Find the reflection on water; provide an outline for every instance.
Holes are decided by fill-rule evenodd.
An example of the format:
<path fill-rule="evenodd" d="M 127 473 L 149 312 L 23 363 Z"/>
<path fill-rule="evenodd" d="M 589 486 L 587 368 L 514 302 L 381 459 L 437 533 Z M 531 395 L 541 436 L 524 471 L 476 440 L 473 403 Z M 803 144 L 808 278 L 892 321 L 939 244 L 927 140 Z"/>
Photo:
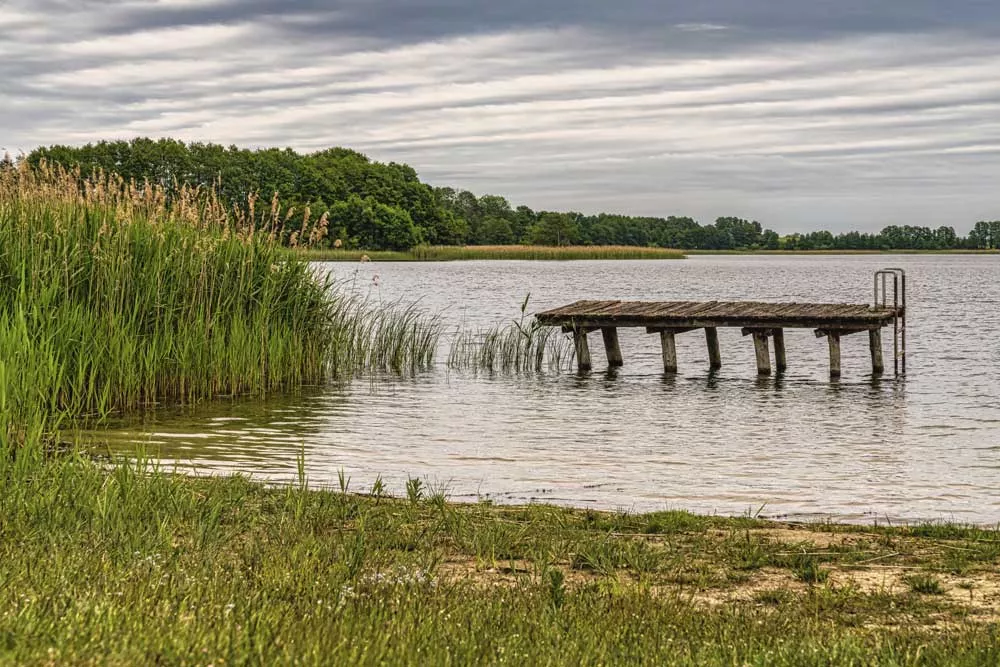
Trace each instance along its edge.
<path fill-rule="evenodd" d="M 484 326 L 516 315 L 526 292 L 534 311 L 582 298 L 684 299 L 747 299 L 866 302 L 873 270 L 884 264 L 904 265 L 910 276 L 908 379 L 871 378 L 866 335 L 843 338 L 843 379 L 828 380 L 826 343 L 807 330 L 786 332 L 789 371 L 780 377 L 756 378 L 752 342 L 735 330 L 720 330 L 724 368 L 710 375 L 703 334 L 695 332 L 678 336 L 679 375 L 660 373 L 658 339 L 633 329 L 621 332 L 625 368 L 607 372 L 596 354 L 594 373 L 498 378 L 438 368 L 409 380 L 382 380 L 335 387 L 314 387 L 265 401 L 218 402 L 191 410 L 160 410 L 99 434 L 116 450 L 132 449 L 137 441 L 164 459 L 206 473 L 240 471 L 266 480 L 287 481 L 296 477 L 296 457 L 304 452 L 311 485 L 334 485 L 341 468 L 363 489 L 379 475 L 399 494 L 408 476 L 423 478 L 458 499 L 488 497 L 502 503 L 535 501 L 638 510 L 677 508 L 732 514 L 765 507 L 763 515 L 851 520 L 940 518 L 985 523 L 1000 522 L 1000 389 L 996 375 L 1000 362 L 1000 258 L 939 256 L 863 257 L 698 257 L 682 262 L 469 262 L 449 264 L 382 264 L 361 269 L 380 273 L 384 299 L 416 298 L 457 326 Z M 332 269 L 345 274 L 356 268 L 337 265 Z"/>

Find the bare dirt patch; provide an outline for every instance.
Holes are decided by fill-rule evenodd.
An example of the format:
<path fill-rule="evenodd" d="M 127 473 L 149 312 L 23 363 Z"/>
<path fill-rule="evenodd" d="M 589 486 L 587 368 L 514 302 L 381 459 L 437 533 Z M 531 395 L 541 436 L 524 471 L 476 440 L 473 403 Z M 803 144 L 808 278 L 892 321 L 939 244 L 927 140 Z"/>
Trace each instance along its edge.
<path fill-rule="evenodd" d="M 879 536 L 861 533 L 818 531 L 805 527 L 791 526 L 782 527 L 761 529 L 751 531 L 752 534 L 767 538 L 778 542 L 790 544 L 809 543 L 819 548 L 842 547 L 850 547 L 867 542 L 874 542 Z"/>

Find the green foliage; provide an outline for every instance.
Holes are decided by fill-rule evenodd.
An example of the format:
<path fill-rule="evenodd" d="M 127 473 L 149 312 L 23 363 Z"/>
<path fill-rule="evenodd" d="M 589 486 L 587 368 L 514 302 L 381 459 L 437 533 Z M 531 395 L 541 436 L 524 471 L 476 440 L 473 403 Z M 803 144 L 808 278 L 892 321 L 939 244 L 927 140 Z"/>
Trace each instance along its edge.
<path fill-rule="evenodd" d="M 373 163 L 364 155 L 340 147 L 303 155 L 289 149 L 252 150 L 209 144 L 139 138 L 128 141 L 104 141 L 80 147 L 57 146 L 35 149 L 25 160 L 34 167 L 44 162 L 79 168 L 85 176 L 98 171 L 119 174 L 124 180 L 159 185 L 172 197 L 182 186 L 214 188 L 226 206 L 247 209 L 252 195 L 258 194 L 268 199 L 277 192 L 282 216 L 309 206 L 319 214 L 327 210 L 336 218 L 328 244 L 340 237 L 345 244 L 352 240 L 368 249 L 407 249 L 419 243 L 454 243 L 463 241 L 462 224 L 440 205 L 433 190 L 419 181 L 413 169 L 405 165 Z M 284 242 L 289 242 L 296 229 L 294 216 L 285 228 Z"/>
<path fill-rule="evenodd" d="M 421 243 L 436 245 L 506 245 L 515 244 L 608 246 L 613 245 L 701 250 L 785 250 L 994 249 L 1000 247 L 1000 221 L 978 222 L 967 238 L 958 236 L 952 227 L 887 226 L 877 234 L 852 232 L 835 235 L 826 230 L 782 237 L 757 222 L 727 215 L 703 225 L 689 217 L 630 216 L 604 213 L 589 216 L 576 212 L 535 211 L 525 206 L 513 207 L 504 197 L 447 188 L 433 188 L 421 182 L 411 167 L 395 163 L 381 164 L 349 149 L 333 148 L 303 155 L 289 149 L 250 150 L 211 144 L 137 138 L 130 141 L 104 141 L 80 147 L 54 146 L 36 149 L 25 159 L 34 166 L 44 161 L 81 169 L 85 175 L 97 170 L 117 173 L 127 180 L 157 184 L 172 194 L 181 186 L 214 187 L 227 205 L 248 208 L 248 200 L 256 194 L 268 199 L 277 192 L 283 215 L 309 207 L 318 215 L 328 211 L 331 218 L 330 234 L 317 245 L 329 246 L 339 239 L 343 248 L 371 250 L 408 250 Z M 283 242 L 294 244 L 298 218 L 294 216 L 285 224 Z"/>

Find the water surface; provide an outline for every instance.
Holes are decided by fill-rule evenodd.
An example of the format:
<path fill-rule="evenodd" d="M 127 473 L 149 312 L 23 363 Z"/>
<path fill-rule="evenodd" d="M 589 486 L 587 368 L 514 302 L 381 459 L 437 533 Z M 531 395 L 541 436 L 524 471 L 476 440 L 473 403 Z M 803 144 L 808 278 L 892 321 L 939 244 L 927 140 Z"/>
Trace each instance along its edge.
<path fill-rule="evenodd" d="M 369 487 L 379 475 L 398 494 L 409 477 L 420 477 L 456 499 L 490 498 L 498 502 L 540 502 L 635 510 L 674 508 L 722 514 L 757 513 L 796 519 L 829 518 L 848 521 L 941 519 L 981 523 L 1000 523 L 1000 341 L 1000 257 L 914 255 L 906 256 L 696 256 L 684 261 L 473 262 L 323 265 L 373 299 L 414 300 L 445 318 L 450 332 L 518 317 L 521 303 L 530 292 L 529 312 L 583 299 L 728 300 L 870 302 L 874 269 L 899 265 L 908 272 L 908 376 L 898 381 L 891 373 L 891 334 L 884 335 L 888 372 L 882 380 L 871 377 L 867 335 L 843 338 L 843 376 L 838 383 L 828 379 L 827 343 L 808 330 L 786 331 L 789 371 L 781 377 L 756 379 L 752 340 L 734 329 L 720 329 L 724 369 L 710 376 L 703 333 L 698 331 L 678 336 L 679 374 L 667 377 L 662 371 L 657 337 L 635 330 L 621 331 L 625 368 L 606 371 L 599 335 L 591 336 L 596 369 L 588 374 L 496 377 L 449 371 L 442 365 L 412 379 L 355 383 L 346 387 L 316 387 L 268 401 L 219 402 L 191 410 L 162 410 L 117 427 L 109 436 L 116 448 L 138 440 L 164 459 L 204 473 L 243 472 L 263 480 L 293 480 L 297 456 L 304 454 L 310 484 L 334 486 L 342 469 L 357 490 Z"/>

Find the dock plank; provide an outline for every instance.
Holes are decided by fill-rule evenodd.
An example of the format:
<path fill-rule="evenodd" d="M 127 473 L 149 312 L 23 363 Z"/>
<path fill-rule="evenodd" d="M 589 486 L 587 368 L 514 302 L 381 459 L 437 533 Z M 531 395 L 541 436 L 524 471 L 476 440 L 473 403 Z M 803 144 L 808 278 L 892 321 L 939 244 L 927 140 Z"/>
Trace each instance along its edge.
<path fill-rule="evenodd" d="M 607 326 L 697 327 L 714 326 L 760 326 L 816 328 L 875 328 L 888 325 L 900 311 L 891 307 L 872 307 L 866 304 L 794 303 L 700 301 L 672 301 L 664 302 L 608 300 L 604 301 L 582 300 L 571 304 L 535 314 L 540 324 L 565 327 L 580 326 L 592 327 Z"/>

